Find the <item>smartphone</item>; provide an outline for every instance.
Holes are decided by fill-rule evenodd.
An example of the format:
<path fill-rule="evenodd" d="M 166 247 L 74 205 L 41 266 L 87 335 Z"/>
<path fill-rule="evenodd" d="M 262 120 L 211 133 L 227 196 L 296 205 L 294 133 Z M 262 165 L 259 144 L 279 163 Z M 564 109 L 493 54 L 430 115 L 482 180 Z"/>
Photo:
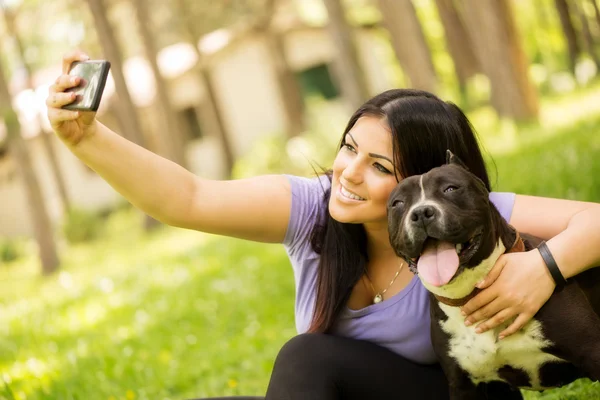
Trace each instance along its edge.
<path fill-rule="evenodd" d="M 86 61 L 78 61 L 72 63 L 68 74 L 72 76 L 77 76 L 81 78 L 79 86 L 67 89 L 65 92 L 76 92 L 76 97 L 73 102 L 62 107 L 64 109 L 79 111 L 97 111 L 101 99 L 110 68 L 110 62 L 103 60 L 90 60 Z"/>

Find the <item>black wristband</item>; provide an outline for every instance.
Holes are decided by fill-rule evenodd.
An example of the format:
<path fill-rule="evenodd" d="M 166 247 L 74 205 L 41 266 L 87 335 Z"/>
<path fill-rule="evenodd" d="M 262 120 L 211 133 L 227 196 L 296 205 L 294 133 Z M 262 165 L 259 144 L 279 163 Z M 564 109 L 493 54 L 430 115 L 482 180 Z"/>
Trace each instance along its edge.
<path fill-rule="evenodd" d="M 538 249 L 553 279 L 558 287 L 564 286 L 568 283 L 561 272 L 545 241 L 543 241 L 539 244 Z"/>

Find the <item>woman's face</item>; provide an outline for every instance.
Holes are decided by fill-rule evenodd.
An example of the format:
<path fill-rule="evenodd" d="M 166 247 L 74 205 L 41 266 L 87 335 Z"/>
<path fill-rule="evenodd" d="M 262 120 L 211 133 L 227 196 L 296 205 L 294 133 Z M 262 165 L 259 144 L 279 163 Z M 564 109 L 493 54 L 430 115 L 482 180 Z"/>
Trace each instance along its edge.
<path fill-rule="evenodd" d="M 386 212 L 387 199 L 397 182 L 394 172 L 395 168 L 393 163 L 391 131 L 383 118 L 372 116 L 362 116 L 346 135 L 341 148 L 333 164 L 332 190 L 329 205 L 330 214 L 335 220 L 345 223 L 387 223 Z"/>

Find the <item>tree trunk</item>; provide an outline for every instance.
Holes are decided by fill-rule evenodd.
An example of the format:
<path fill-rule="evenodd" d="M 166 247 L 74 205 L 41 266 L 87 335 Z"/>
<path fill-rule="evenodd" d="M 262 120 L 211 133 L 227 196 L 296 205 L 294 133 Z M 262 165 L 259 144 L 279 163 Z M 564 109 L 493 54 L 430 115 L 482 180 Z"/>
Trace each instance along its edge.
<path fill-rule="evenodd" d="M 221 143 L 227 174 L 229 177 L 231 175 L 235 161 L 235 157 L 230 138 L 232 136 L 226 125 L 208 65 L 205 65 L 202 55 L 198 47 L 198 42 L 200 38 L 199 30 L 197 29 L 198 21 L 193 14 L 187 12 L 187 6 L 185 0 L 180 0 L 175 4 L 178 8 L 179 18 L 183 21 L 184 29 L 187 39 L 192 45 L 198 59 L 195 68 L 202 84 L 205 89 L 206 98 L 205 100 L 210 109 L 210 114 L 214 120 L 212 125 L 216 127 L 217 131 L 217 135 Z"/>
<path fill-rule="evenodd" d="M 103 0 L 87 0 L 94 22 L 97 34 L 106 58 L 111 62 L 111 71 L 113 78 L 118 99 L 116 110 L 117 120 L 124 137 L 133 142 L 143 147 L 149 147 L 146 141 L 141 125 L 137 111 L 130 94 L 124 73 L 122 53 L 107 16 L 106 8 Z M 144 222 L 144 228 L 148 230 L 158 225 L 158 221 L 148 215 L 145 215 Z"/>
<path fill-rule="evenodd" d="M 383 16 L 383 23 L 389 32 L 394 50 L 397 58 L 407 76 L 410 81 L 411 87 L 435 93 L 438 87 L 438 82 L 431 56 L 428 46 L 414 7 L 411 0 L 379 0 L 378 4 Z"/>
<path fill-rule="evenodd" d="M 274 19 L 277 11 L 277 0 L 267 0 L 264 7 L 264 12 L 255 20 L 255 28 L 264 36 L 270 56 L 276 77 L 281 102 L 282 102 L 286 119 L 286 132 L 289 139 L 301 133 L 304 129 L 304 101 L 301 89 L 293 71 L 290 66 L 285 51 L 285 45 L 283 37 L 274 23 Z"/>
<path fill-rule="evenodd" d="M 299 135 L 304 129 L 304 102 L 300 86 L 293 72 L 289 66 L 285 53 L 285 47 L 282 36 L 271 29 L 267 29 L 264 33 L 266 38 L 267 43 L 277 78 L 279 92 L 286 116 L 286 130 L 288 137 L 293 137 Z"/>
<path fill-rule="evenodd" d="M 44 130 L 43 117 L 41 113 L 37 113 L 37 117 L 39 124 L 39 130 L 38 135 L 42 140 L 43 145 L 47 153 L 51 171 L 58 190 L 60 200 L 63 211 L 68 211 L 70 208 L 70 202 L 65 183 L 57 158 L 49 133 Z M 28 89 L 35 91 L 35 87 L 33 82 L 32 69 L 25 57 L 25 50 L 19 33 L 15 23 L 15 13 L 6 7 L 3 10 L 4 18 L 8 33 L 12 36 L 15 42 L 21 63 L 25 71 L 27 84 Z"/>
<path fill-rule="evenodd" d="M 158 136 L 167 150 L 168 157 L 173 161 L 185 167 L 185 143 L 177 116 L 176 115 L 168 91 L 167 84 L 160 71 L 157 61 L 158 51 L 155 40 L 150 29 L 151 19 L 148 10 L 148 6 L 144 0 L 133 0 L 133 4 L 136 11 L 138 28 L 141 36 L 146 57 L 150 65 L 155 78 L 157 102 L 163 116 L 162 120 L 164 125 L 160 131 Z"/>
<path fill-rule="evenodd" d="M 106 58 L 111 62 L 111 71 L 113 78 L 118 99 L 118 105 L 116 109 L 117 120 L 124 137 L 141 146 L 147 147 L 135 105 L 132 100 L 126 81 L 124 73 L 122 53 L 108 18 L 105 5 L 103 0 L 87 0 L 94 22 L 97 34 Z"/>
<path fill-rule="evenodd" d="M 567 0 L 555 0 L 556 8 L 560 19 L 561 25 L 567 44 L 569 56 L 569 65 L 572 73 L 575 74 L 575 69 L 581 50 L 577 39 L 577 35 L 573 23 Z"/>
<path fill-rule="evenodd" d="M 437 7 L 444 29 L 449 53 L 452 57 L 458 82 L 462 93 L 465 93 L 467 80 L 477 74 L 483 72 L 480 63 L 475 54 L 469 35 L 462 19 L 452 0 L 436 0 Z"/>
<path fill-rule="evenodd" d="M 598 26 L 598 29 L 600 29 L 600 10 L 599 8 L 596 0 L 590 0 L 595 12 L 595 18 L 597 22 Z"/>
<path fill-rule="evenodd" d="M 25 143 L 21 136 L 19 123 L 17 115 L 12 107 L 11 98 L 2 66 L 0 64 L 0 115 L 5 122 L 10 152 L 17 164 L 22 177 L 28 199 L 30 215 L 34 230 L 34 236 L 39 248 L 39 253 L 43 274 L 47 275 L 58 269 L 60 263 L 53 234 L 52 224 L 45 207 L 44 198 Z"/>
<path fill-rule="evenodd" d="M 342 5 L 340 0 L 323 0 L 327 10 L 329 20 L 328 29 L 337 50 L 335 55 L 334 68 L 333 68 L 336 81 L 342 95 L 353 109 L 357 109 L 369 98 L 369 93 L 365 76 L 359 60 L 358 53 L 353 30 L 347 22 Z"/>
<path fill-rule="evenodd" d="M 464 10 L 468 29 L 484 71 L 491 81 L 491 102 L 500 116 L 523 120 L 529 120 L 537 118 L 539 108 L 537 93 L 529 78 L 528 71 L 528 61 L 521 45 L 511 11 L 509 0 L 465 0 Z"/>
<path fill-rule="evenodd" d="M 594 40 L 592 36 L 587 17 L 581 5 L 579 5 L 576 0 L 573 4 L 574 11 L 578 16 L 580 20 L 583 35 L 584 43 L 587 52 L 594 62 L 598 70 L 600 70 L 600 60 L 596 52 Z"/>

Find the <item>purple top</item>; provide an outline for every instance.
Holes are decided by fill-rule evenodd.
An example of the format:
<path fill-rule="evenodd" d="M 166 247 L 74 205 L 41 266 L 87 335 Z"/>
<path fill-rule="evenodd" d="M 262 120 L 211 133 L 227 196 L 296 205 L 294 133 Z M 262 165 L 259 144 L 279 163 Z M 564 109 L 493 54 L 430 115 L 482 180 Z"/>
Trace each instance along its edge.
<path fill-rule="evenodd" d="M 353 310 L 346 307 L 333 327 L 332 333 L 336 335 L 369 341 L 385 347 L 410 360 L 424 364 L 429 364 L 437 362 L 432 346 L 430 334 L 429 294 L 416 275 L 405 288 L 392 297 L 380 303 L 371 305 L 359 310 Z M 307 331 L 311 321 L 316 293 L 316 283 L 319 255 L 314 252 L 310 243 L 310 235 L 314 222 L 327 205 L 323 202 L 323 190 L 331 187 L 328 177 L 308 178 L 288 176 L 292 190 L 291 215 L 284 241 L 284 244 L 293 268 L 296 288 L 295 307 L 295 320 L 298 333 L 302 333 Z M 505 219 L 509 220 L 514 205 L 515 193 L 490 193 L 490 199 Z"/>

